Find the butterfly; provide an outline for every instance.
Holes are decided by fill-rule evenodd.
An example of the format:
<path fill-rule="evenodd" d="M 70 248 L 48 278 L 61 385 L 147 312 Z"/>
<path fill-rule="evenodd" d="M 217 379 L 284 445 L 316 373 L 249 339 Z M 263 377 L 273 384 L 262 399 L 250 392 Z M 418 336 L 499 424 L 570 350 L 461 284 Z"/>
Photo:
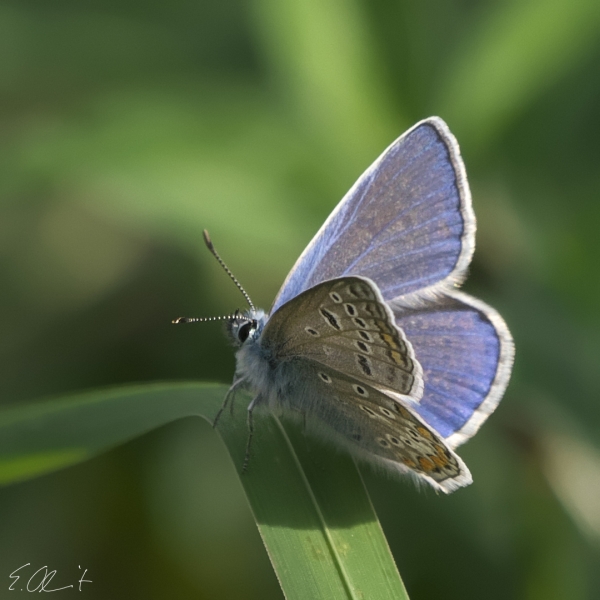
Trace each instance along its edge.
<path fill-rule="evenodd" d="M 223 406 L 238 389 L 249 389 L 254 395 L 247 412 L 252 439 L 254 409 L 264 407 L 280 415 L 300 416 L 319 434 L 334 440 L 361 460 L 380 465 L 393 472 L 410 475 L 446 494 L 472 482 L 470 471 L 454 449 L 472 437 L 497 406 L 507 386 L 514 357 L 513 341 L 505 322 L 492 307 L 457 289 L 464 279 L 474 251 L 475 221 L 465 170 L 457 142 L 442 119 L 433 116 L 418 123 L 391 144 L 350 189 L 298 259 L 276 297 L 269 314 L 257 309 L 215 250 L 205 231 L 205 242 L 245 296 L 251 309 L 226 317 L 229 335 L 237 347 L 235 378 Z M 175 322 L 206 320 L 179 318 Z"/>

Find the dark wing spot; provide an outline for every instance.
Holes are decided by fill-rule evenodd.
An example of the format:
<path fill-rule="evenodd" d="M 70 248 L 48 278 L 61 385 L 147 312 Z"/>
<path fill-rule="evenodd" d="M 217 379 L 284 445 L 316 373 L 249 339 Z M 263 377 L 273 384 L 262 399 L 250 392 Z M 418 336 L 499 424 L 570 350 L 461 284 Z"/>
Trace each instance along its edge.
<path fill-rule="evenodd" d="M 360 350 L 366 353 L 370 353 L 371 352 L 371 348 L 366 344 L 363 342 L 359 340 L 360 341 L 356 341 L 355 344 L 358 348 Z"/>
<path fill-rule="evenodd" d="M 320 311 L 322 315 L 331 326 L 338 330 L 341 330 L 341 327 L 335 315 L 332 313 L 321 307 Z"/>
<path fill-rule="evenodd" d="M 354 317 L 357 313 L 355 306 L 349 303 L 346 303 L 344 306 L 346 311 L 349 316 Z"/>
<path fill-rule="evenodd" d="M 326 373 L 320 372 L 318 372 L 319 377 L 326 383 L 330 384 L 332 382 L 331 377 L 329 377 Z"/>
<path fill-rule="evenodd" d="M 341 303 L 342 301 L 342 297 L 336 292 L 332 292 L 329 294 L 332 300 L 336 303 Z"/>
<path fill-rule="evenodd" d="M 317 337 L 320 335 L 318 331 L 312 328 L 308 327 L 306 327 L 305 330 L 306 332 L 315 337 Z"/>
<path fill-rule="evenodd" d="M 355 317 L 353 320 L 355 324 L 359 327 L 363 329 L 365 329 L 367 328 L 367 324 L 366 323 L 363 319 L 359 317 Z"/>
<path fill-rule="evenodd" d="M 367 331 L 359 330 L 358 332 L 360 336 L 364 340 L 370 342 L 374 341 L 373 340 L 369 333 L 365 332 Z"/>
<path fill-rule="evenodd" d="M 363 355 L 358 355 L 357 353 L 356 357 L 359 365 L 365 374 L 366 375 L 371 377 L 372 373 L 369 359 L 367 358 Z"/>

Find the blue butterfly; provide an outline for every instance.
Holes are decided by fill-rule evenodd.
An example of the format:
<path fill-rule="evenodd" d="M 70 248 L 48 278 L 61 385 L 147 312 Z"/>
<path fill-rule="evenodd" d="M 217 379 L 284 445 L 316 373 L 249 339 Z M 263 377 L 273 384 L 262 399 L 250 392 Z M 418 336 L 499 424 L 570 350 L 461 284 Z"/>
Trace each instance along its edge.
<path fill-rule="evenodd" d="M 392 143 L 351 188 L 301 255 L 282 286 L 268 315 L 254 305 L 219 257 L 205 231 L 205 241 L 245 295 L 251 309 L 228 317 L 228 332 L 238 348 L 236 374 L 224 405 L 238 389 L 250 389 L 255 396 L 247 409 L 251 436 L 253 410 L 263 406 L 280 415 L 302 417 L 309 428 L 345 447 L 358 458 L 413 477 L 447 493 L 473 482 L 470 472 L 454 449 L 472 436 L 497 406 L 508 384 L 514 355 L 513 343 L 506 324 L 494 309 L 457 289 L 464 279 L 474 250 L 475 220 L 464 166 L 456 140 L 442 120 L 434 117 L 421 121 Z"/>

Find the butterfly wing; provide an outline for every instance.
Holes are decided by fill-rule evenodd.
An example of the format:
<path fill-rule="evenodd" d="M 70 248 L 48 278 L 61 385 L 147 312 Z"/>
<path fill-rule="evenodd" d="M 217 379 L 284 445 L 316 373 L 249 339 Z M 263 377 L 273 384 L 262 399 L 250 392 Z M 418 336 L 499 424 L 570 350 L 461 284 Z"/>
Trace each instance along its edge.
<path fill-rule="evenodd" d="M 302 413 L 308 423 L 340 442 L 360 457 L 402 473 L 410 473 L 447 493 L 471 482 L 471 476 L 463 462 L 417 412 L 418 401 L 422 393 L 421 367 L 401 329 L 395 325 L 392 311 L 382 298 L 373 282 L 359 277 L 346 277 L 321 283 L 292 299 L 273 314 L 267 322 L 260 336 L 261 353 L 273 367 L 278 407 L 289 414 Z"/>
<path fill-rule="evenodd" d="M 288 390 L 283 402 L 287 403 L 288 412 L 296 411 L 305 414 L 307 427 L 326 438 L 334 440 L 361 459 L 402 474 L 410 474 L 446 493 L 471 483 L 471 475 L 463 462 L 434 430 L 405 402 L 387 395 L 375 388 L 327 366 L 308 359 L 301 357 L 295 359 L 289 373 L 285 377 L 288 382 Z M 292 363 L 282 363 L 289 368 Z"/>
<path fill-rule="evenodd" d="M 413 303 L 409 297 L 392 305 L 397 324 L 406 334 L 423 369 L 424 393 L 416 409 L 423 418 L 444 438 L 449 446 L 454 448 L 471 437 L 497 406 L 507 386 L 514 357 L 514 348 L 511 336 L 505 323 L 496 311 L 484 303 L 464 293 L 453 291 L 440 296 L 433 305 L 423 306 L 421 299 L 416 297 Z"/>
<path fill-rule="evenodd" d="M 475 220 L 464 168 L 457 143 L 442 120 L 433 117 L 417 124 L 392 144 L 361 177 L 342 200 L 298 260 L 276 298 L 263 334 L 275 360 L 291 370 L 280 381 L 294 382 L 295 373 L 304 373 L 307 381 L 300 384 L 309 400 L 287 388 L 294 408 L 309 406 L 305 413 L 317 416 L 347 441 L 380 460 L 403 466 L 446 492 L 470 482 L 470 473 L 451 449 L 470 438 L 497 405 L 508 383 L 514 352 L 511 337 L 501 317 L 487 305 L 453 289 L 463 280 L 474 249 Z M 420 453 L 383 446 L 380 441 L 416 429 L 419 434 Z M 429 467 L 440 446 L 448 450 L 455 471 L 432 477 Z M 353 278 L 366 283 L 376 298 L 353 297 L 348 288 Z M 407 411 L 398 423 L 380 417 L 389 402 Z M 345 282 L 346 291 L 327 287 L 332 279 Z M 365 404 L 361 389 L 376 406 Z M 319 297 L 313 291 L 325 282 Z M 390 319 L 388 303 L 393 308 L 394 318 Z M 435 440 L 430 447 L 422 439 Z"/>
<path fill-rule="evenodd" d="M 475 221 L 464 167 L 455 138 L 441 119 L 434 117 L 419 123 L 396 140 L 367 170 L 338 205 L 293 267 L 274 302 L 271 313 L 305 290 L 323 281 L 348 275 L 366 276 L 377 284 L 384 299 L 389 300 L 417 290 L 434 289 L 463 279 L 474 248 Z"/>
<path fill-rule="evenodd" d="M 368 280 L 357 277 L 347 277 L 323 282 L 297 296 L 284 305 L 269 318 L 261 335 L 261 344 L 264 354 L 278 362 L 305 358 L 345 374 L 356 380 L 384 390 L 387 394 L 408 397 L 413 401 L 418 401 L 423 391 L 422 371 L 411 346 L 401 329 L 396 326 L 393 313 L 373 283 Z"/>

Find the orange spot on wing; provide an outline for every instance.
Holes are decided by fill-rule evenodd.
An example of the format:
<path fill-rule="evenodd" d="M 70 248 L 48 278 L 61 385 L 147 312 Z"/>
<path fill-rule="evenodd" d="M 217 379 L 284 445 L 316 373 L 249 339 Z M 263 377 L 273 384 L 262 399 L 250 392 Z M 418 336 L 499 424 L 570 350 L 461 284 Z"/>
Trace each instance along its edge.
<path fill-rule="evenodd" d="M 388 346 L 392 346 L 393 342 L 394 342 L 393 337 L 386 333 L 381 333 L 381 336 L 383 340 Z"/>
<path fill-rule="evenodd" d="M 437 455 L 438 456 L 443 459 L 447 461 L 451 456 L 445 447 L 439 444 L 434 444 L 434 448 Z"/>
<path fill-rule="evenodd" d="M 413 417 L 409 411 L 405 408 L 401 406 L 399 407 L 399 411 L 403 418 L 407 420 L 413 421 L 414 418 Z"/>
<path fill-rule="evenodd" d="M 390 356 L 393 361 L 398 365 L 401 366 L 405 366 L 405 361 L 403 356 L 398 352 L 394 350 L 390 350 Z"/>
<path fill-rule="evenodd" d="M 447 465 L 447 461 L 445 457 L 441 457 L 437 455 L 433 455 L 432 457 L 431 455 L 431 460 L 434 462 L 437 467 L 443 467 Z"/>
<path fill-rule="evenodd" d="M 417 426 L 417 430 L 421 435 L 427 439 L 431 440 L 433 436 L 431 434 L 427 429 L 421 426 Z"/>
<path fill-rule="evenodd" d="M 430 471 L 434 469 L 435 467 L 433 461 L 428 458 L 424 457 L 420 457 L 419 459 L 419 463 L 424 471 Z"/>

